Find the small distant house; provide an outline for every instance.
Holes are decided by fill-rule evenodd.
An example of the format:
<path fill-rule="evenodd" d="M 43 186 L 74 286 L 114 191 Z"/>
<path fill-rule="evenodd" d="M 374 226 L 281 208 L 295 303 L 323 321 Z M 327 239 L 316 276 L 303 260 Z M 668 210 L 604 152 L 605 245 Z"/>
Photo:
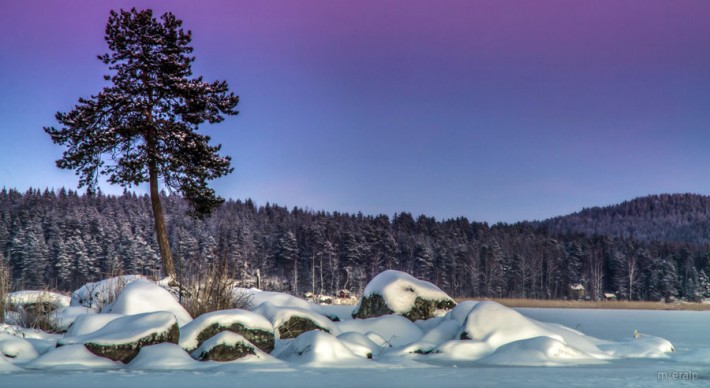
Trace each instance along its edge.
<path fill-rule="evenodd" d="M 603 293 L 605 300 L 610 301 L 616 300 L 617 298 L 617 296 L 613 293 Z"/>
<path fill-rule="evenodd" d="M 578 283 L 570 285 L 570 294 L 571 298 L 576 299 L 583 299 L 585 295 L 585 288 L 582 284 Z"/>
<path fill-rule="evenodd" d="M 337 297 L 340 298 L 350 298 L 351 296 L 350 291 L 345 289 L 342 289 L 337 292 Z"/>

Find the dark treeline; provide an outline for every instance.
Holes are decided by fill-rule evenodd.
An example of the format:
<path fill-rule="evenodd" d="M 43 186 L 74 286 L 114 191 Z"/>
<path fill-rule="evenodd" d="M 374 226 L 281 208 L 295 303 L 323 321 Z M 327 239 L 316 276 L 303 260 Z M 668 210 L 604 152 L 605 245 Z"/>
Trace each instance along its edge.
<path fill-rule="evenodd" d="M 630 238 L 646 241 L 686 242 L 696 244 L 710 244 L 710 197 L 696 194 L 662 194 L 642 197 L 611 206 L 589 208 L 573 214 L 554 218 L 535 224 L 542 226 L 555 233 L 565 233 L 574 232 L 588 235 L 606 235 Z"/>
<path fill-rule="evenodd" d="M 604 293 L 613 293 L 622 299 L 643 300 L 676 299 L 698 300 L 708 295 L 707 272 L 710 268 L 710 247 L 700 244 L 643 241 L 626 238 L 557 233 L 549 234 L 542 226 L 526 223 L 491 226 L 461 218 L 439 221 L 429 217 L 400 213 L 392 216 L 318 212 L 295 208 L 290 210 L 274 205 L 256 207 L 252 201 L 228 201 L 205 221 L 187 217 L 188 204 L 177 196 L 165 196 L 163 200 L 168 221 L 170 240 L 179 276 L 193 270 L 196 265 L 219 264 L 234 278 L 248 284 L 259 271 L 263 280 L 262 288 L 301 294 L 307 291 L 330 294 L 343 288 L 359 293 L 373 276 L 386 269 L 398 269 L 434 283 L 452 296 L 543 298 L 564 298 L 573 296 L 572 285 L 583 284 L 587 296 L 593 299 L 602 298 Z M 137 273 L 160 277 L 160 260 L 153 230 L 149 197 L 128 193 L 121 196 L 80 195 L 72 191 L 30 190 L 24 193 L 4 188 L 0 193 L 0 255 L 12 271 L 13 289 L 50 288 L 73 291 L 83 283 L 118 274 Z"/>

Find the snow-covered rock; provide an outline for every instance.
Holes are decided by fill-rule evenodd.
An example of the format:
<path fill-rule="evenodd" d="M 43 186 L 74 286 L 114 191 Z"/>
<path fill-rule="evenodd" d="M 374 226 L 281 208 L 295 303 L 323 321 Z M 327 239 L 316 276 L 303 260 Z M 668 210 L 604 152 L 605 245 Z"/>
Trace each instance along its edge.
<path fill-rule="evenodd" d="M 155 345 L 147 346 L 141 348 L 137 356 L 128 364 L 128 368 L 142 370 L 163 370 L 194 369 L 199 367 L 200 363 L 192 358 L 184 349 L 173 343 L 163 343 Z"/>
<path fill-rule="evenodd" d="M 241 288 L 235 288 L 233 292 L 235 296 L 246 295 L 251 299 L 251 303 L 254 307 L 258 307 L 262 303 L 267 302 L 275 306 L 281 307 L 298 308 L 316 313 L 322 315 L 327 316 L 328 314 L 320 305 L 313 303 L 289 294 L 278 292 L 264 291 L 254 288 L 249 289 Z"/>
<path fill-rule="evenodd" d="M 492 354 L 479 361 L 480 363 L 490 365 L 523 366 L 555 366 L 585 363 L 600 363 L 598 359 L 584 352 L 561 341 L 550 337 L 541 336 L 508 343 L 500 347 Z"/>
<path fill-rule="evenodd" d="M 647 335 L 641 335 L 624 341 L 607 343 L 599 345 L 599 348 L 606 352 L 610 355 L 617 358 L 669 358 L 668 354 L 675 351 L 673 345 L 667 340 L 663 338 Z"/>
<path fill-rule="evenodd" d="M 109 359 L 98 356 L 89 351 L 84 345 L 72 345 L 64 346 L 54 349 L 26 364 L 22 366 L 27 369 L 57 369 L 61 370 L 114 369 L 119 368 L 120 364 Z"/>
<path fill-rule="evenodd" d="M 254 345 L 263 351 L 268 353 L 272 351 L 274 347 L 274 328 L 270 321 L 263 316 L 254 312 L 238 309 L 231 309 L 211 312 L 201 315 L 186 325 L 181 328 L 181 336 L 179 344 L 188 352 L 192 352 L 199 347 L 205 341 L 211 338 L 221 332 L 227 331 L 239 334 L 243 336 Z"/>
<path fill-rule="evenodd" d="M 19 291 L 11 293 L 8 296 L 9 304 L 13 306 L 21 306 L 36 305 L 40 304 L 45 305 L 51 310 L 69 306 L 70 304 L 70 299 L 68 296 L 57 293 L 41 290 L 39 291 L 29 290 Z"/>
<path fill-rule="evenodd" d="M 96 309 L 79 306 L 69 306 L 60 308 L 52 312 L 50 316 L 50 321 L 53 327 L 57 329 L 58 331 L 63 332 L 67 331 L 77 318 L 84 315 L 97 313 Z"/>
<path fill-rule="evenodd" d="M 418 320 L 425 320 L 437 316 L 441 316 L 456 305 L 453 299 L 433 284 L 416 278 L 406 273 L 393 270 L 387 270 L 377 275 L 369 282 L 364 291 L 361 300 L 353 311 L 352 316 L 360 319 L 380 316 L 390 314 L 396 314 L 401 315 L 413 321 Z"/>
<path fill-rule="evenodd" d="M 351 350 L 355 354 L 361 357 L 368 358 L 372 358 L 382 350 L 382 347 L 362 333 L 352 332 L 347 332 L 336 337 Z"/>
<path fill-rule="evenodd" d="M 437 345 L 439 345 L 447 341 L 455 339 L 461 328 L 457 321 L 453 320 L 442 320 L 437 325 L 426 332 L 420 341 Z"/>
<path fill-rule="evenodd" d="M 169 312 L 161 311 L 157 312 L 140 314 L 122 317 L 113 320 L 95 332 L 80 336 L 62 338 L 57 342 L 57 346 L 77 344 L 83 344 L 88 350 L 97 355 L 126 363 L 130 362 L 138 353 L 141 347 L 166 342 L 178 343 L 179 337 L 179 330 L 175 316 Z"/>
<path fill-rule="evenodd" d="M 65 334 L 65 337 L 75 337 L 93 333 L 102 328 L 110 322 L 118 318 L 124 317 L 124 315 L 118 314 L 85 314 L 77 317 Z"/>
<path fill-rule="evenodd" d="M 456 321 L 459 325 L 463 326 L 465 322 L 468 315 L 471 311 L 480 301 L 464 301 L 459 303 L 451 310 L 445 315 L 445 318 Z"/>
<path fill-rule="evenodd" d="M 145 277 L 140 275 L 126 275 L 102 280 L 97 282 L 88 283 L 72 293 L 71 298 L 71 306 L 81 306 L 99 309 L 115 300 L 125 286 L 134 281 L 140 279 L 145 279 Z"/>
<path fill-rule="evenodd" d="M 332 364 L 336 363 L 340 366 L 346 366 L 350 362 L 355 362 L 363 359 L 355 354 L 341 341 L 332 335 L 318 330 L 313 330 L 300 335 L 286 346 L 279 349 L 273 353 L 276 357 L 286 361 L 311 364 L 313 366 Z"/>
<path fill-rule="evenodd" d="M 493 348 L 497 348 L 508 343 L 536 337 L 545 336 L 564 342 L 562 336 L 538 324 L 514 310 L 492 301 L 485 301 L 477 303 L 467 316 L 461 335 L 461 339 L 471 339 L 485 342 Z"/>
<path fill-rule="evenodd" d="M 374 342 L 383 347 L 394 347 L 405 346 L 421 339 L 424 333 L 418 326 L 409 320 L 399 315 L 385 315 L 387 316 L 365 319 L 356 319 L 343 321 L 337 323 L 338 328 L 341 333 L 354 332 L 360 333 L 372 338 L 369 334 L 374 333 L 382 339 L 383 343 Z"/>
<path fill-rule="evenodd" d="M 257 306 L 253 311 L 265 317 L 270 321 L 274 328 L 276 337 L 283 339 L 295 338 L 305 332 L 313 330 L 321 330 L 335 335 L 339 334 L 335 325 L 332 321 L 324 316 L 310 310 L 294 307 L 282 307 L 274 305 L 269 302 L 265 302 Z"/>
<path fill-rule="evenodd" d="M 204 361 L 233 361 L 240 358 L 257 355 L 257 348 L 241 335 L 228 331 L 223 331 L 203 342 L 197 349 L 192 352 L 192 357 L 197 360 Z"/>
<path fill-rule="evenodd" d="M 132 315 L 150 312 L 167 311 L 175 315 L 180 326 L 183 326 L 192 320 L 191 316 L 167 290 L 152 282 L 144 279 L 136 279 L 125 286 L 113 304 L 102 310 L 101 312 L 128 315 Z"/>

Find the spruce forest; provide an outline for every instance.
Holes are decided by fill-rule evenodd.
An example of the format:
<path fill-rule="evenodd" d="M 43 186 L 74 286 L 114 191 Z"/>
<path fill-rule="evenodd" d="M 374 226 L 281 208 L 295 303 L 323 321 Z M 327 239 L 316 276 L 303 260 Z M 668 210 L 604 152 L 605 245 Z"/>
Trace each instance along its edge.
<path fill-rule="evenodd" d="M 687 195 L 650 196 L 635 200 L 636 206 L 647 209 L 635 216 L 639 224 L 668 229 L 651 232 L 646 227 L 639 239 L 626 229 L 626 235 L 597 222 L 594 227 L 589 226 L 593 219 L 629 220 L 628 203 L 614 207 L 589 209 L 569 216 L 541 222 L 491 225 L 470 221 L 465 218 L 438 220 L 423 215 L 415 218 L 409 213 L 375 216 L 285 208 L 271 203 L 256 207 L 252 201 L 228 200 L 204 221 L 186 215 L 190 205 L 179 196 L 162 194 L 178 278 L 207 265 L 218 265 L 243 286 L 253 286 L 258 272 L 263 289 L 288 292 L 298 295 L 308 292 L 331 294 L 343 289 L 359 294 L 373 276 L 386 269 L 397 269 L 434 283 L 450 295 L 462 297 L 573 298 L 572 286 L 583 284 L 586 297 L 596 301 L 611 293 L 624 300 L 699 300 L 710 295 L 707 273 L 710 269 L 710 246 L 686 239 L 670 239 L 679 232 L 668 232 L 675 227 L 689 231 L 688 219 L 707 220 L 699 215 L 708 201 L 706 197 Z M 162 276 L 149 196 L 125 192 L 120 197 L 99 193 L 88 195 L 64 189 L 58 191 L 33 189 L 23 193 L 13 189 L 0 190 L 0 257 L 10 269 L 13 290 L 47 288 L 70 291 L 88 282 L 120 274 L 142 274 L 153 277 Z M 660 214 L 665 221 L 661 223 L 652 220 Z"/>

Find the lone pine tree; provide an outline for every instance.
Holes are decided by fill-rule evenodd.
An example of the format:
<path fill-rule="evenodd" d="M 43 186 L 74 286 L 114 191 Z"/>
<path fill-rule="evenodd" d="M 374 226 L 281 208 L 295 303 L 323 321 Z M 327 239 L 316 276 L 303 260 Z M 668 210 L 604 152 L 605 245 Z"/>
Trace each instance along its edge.
<path fill-rule="evenodd" d="M 89 194 L 97 188 L 99 175 L 106 175 L 109 183 L 129 187 L 148 182 L 158 243 L 164 273 L 174 277 L 175 273 L 159 191 L 159 181 L 188 200 L 195 216 L 207 215 L 224 201 L 207 185 L 207 181 L 232 173 L 229 156 L 219 156 L 221 145 L 210 146 L 210 137 L 196 133 L 200 124 L 221 122 L 225 115 L 236 115 L 239 98 L 230 92 L 226 81 L 207 83 L 200 77 L 192 77 L 191 32 L 182 30 L 182 22 L 169 12 L 156 19 L 151 10 L 111 11 L 106 28 L 106 41 L 111 52 L 98 57 L 113 73 L 103 77 L 112 84 L 88 99 L 80 98 L 74 109 L 66 113 L 58 112 L 56 118 L 63 128 L 44 127 L 54 142 L 67 147 L 57 164 L 59 168 L 75 170 L 80 177 L 79 188 L 86 186 Z"/>

